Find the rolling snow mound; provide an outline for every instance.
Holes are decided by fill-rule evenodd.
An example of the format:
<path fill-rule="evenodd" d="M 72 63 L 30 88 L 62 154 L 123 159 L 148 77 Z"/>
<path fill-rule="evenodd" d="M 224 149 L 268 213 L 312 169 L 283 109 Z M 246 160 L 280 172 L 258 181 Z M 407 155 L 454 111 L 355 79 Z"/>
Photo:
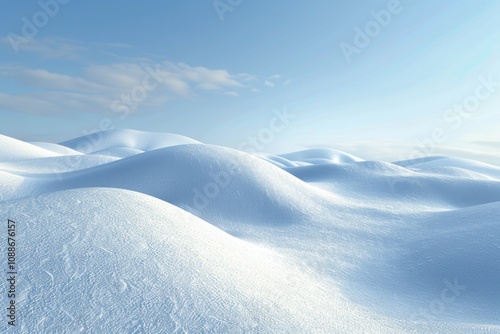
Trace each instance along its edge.
<path fill-rule="evenodd" d="M 110 130 L 91 134 L 60 143 L 62 145 L 85 154 L 106 150 L 123 148 L 139 150 L 143 152 L 171 146 L 186 144 L 200 143 L 190 138 L 175 134 L 157 133 L 144 132 L 135 130 L 123 129 L 118 130 Z"/>
<path fill-rule="evenodd" d="M 20 332 L 221 333 L 500 333 L 500 168 L 476 161 L 446 157 L 431 157 L 397 162 L 369 161 L 333 149 L 313 149 L 281 155 L 251 154 L 228 148 L 205 144 L 183 136 L 127 130 L 115 130 L 96 133 L 61 143 L 28 143 L 0 135 L 0 216 L 17 221 L 19 228 L 18 321 Z M 7 289 L 6 279 L 0 284 L 3 291 Z"/>
<path fill-rule="evenodd" d="M 18 161 L 19 160 L 49 157 L 59 156 L 60 154 L 54 152 L 19 140 L 5 136 L 0 134 L 0 162 Z"/>

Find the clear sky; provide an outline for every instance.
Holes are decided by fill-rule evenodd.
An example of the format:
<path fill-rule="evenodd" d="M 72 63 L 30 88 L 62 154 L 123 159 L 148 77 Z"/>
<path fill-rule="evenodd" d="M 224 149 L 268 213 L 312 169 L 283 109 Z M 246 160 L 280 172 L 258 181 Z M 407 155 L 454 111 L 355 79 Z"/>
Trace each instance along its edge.
<path fill-rule="evenodd" d="M 417 156 L 446 154 L 500 163 L 500 1 L 363 0 L 343 1 L 186 0 L 152 1 L 41 0 L 37 1 L 10 1 L 3 6 L 0 16 L 0 133 L 25 140 L 60 141 L 103 128 L 111 127 L 177 133 L 208 143 L 238 147 L 256 137 L 256 150 L 276 153 L 313 147 L 337 148 L 370 159 L 398 160 Z"/>

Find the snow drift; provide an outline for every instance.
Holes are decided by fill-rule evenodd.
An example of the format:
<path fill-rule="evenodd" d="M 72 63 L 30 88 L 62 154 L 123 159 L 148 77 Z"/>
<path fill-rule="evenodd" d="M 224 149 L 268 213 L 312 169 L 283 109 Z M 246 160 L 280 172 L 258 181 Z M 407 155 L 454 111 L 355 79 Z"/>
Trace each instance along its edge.
<path fill-rule="evenodd" d="M 0 137 L 0 216 L 18 221 L 20 228 L 19 325 L 24 332 L 77 332 L 320 333 L 500 333 L 500 260 L 500 168 L 466 159 L 436 157 L 391 163 L 365 160 L 340 151 L 315 149 L 281 155 L 253 155 L 231 149 L 201 143 L 182 136 L 125 130 L 97 133 L 59 144 L 45 143 L 28 144 L 5 136 Z"/>

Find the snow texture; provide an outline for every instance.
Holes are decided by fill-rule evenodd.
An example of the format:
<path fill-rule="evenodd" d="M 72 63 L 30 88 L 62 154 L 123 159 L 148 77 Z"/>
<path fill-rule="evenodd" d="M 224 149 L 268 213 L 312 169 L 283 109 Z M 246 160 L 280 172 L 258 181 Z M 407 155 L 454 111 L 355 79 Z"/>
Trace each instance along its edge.
<path fill-rule="evenodd" d="M 456 333 L 500 333 L 500 168 L 471 160 L 446 157 L 432 157 L 396 162 L 367 161 L 344 152 L 328 149 L 315 149 L 275 156 L 249 154 L 229 148 L 204 144 L 183 136 L 125 130 L 96 133 L 59 144 L 24 142 L 0 135 L 0 217 L 17 221 L 17 327 L 9 328 L 5 317 L 0 329 L 23 333 Z M 7 257 L 2 255 L 2 268 L 7 268 Z M 7 281 L 2 279 L 1 290 L 7 291 Z M 6 232 L 0 236 L 5 246 Z M 3 292 L 3 306 L 8 302 Z"/>

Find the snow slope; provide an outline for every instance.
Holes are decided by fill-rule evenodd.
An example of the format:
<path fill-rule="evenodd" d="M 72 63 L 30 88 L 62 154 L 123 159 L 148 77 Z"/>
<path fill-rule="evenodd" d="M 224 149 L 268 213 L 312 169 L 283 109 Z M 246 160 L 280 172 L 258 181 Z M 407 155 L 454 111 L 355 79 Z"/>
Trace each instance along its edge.
<path fill-rule="evenodd" d="M 39 142 L 31 142 L 30 144 L 34 145 L 61 155 L 81 155 L 82 153 L 65 146 L 53 143 Z"/>
<path fill-rule="evenodd" d="M 37 146 L 32 144 L 26 143 L 16 139 L 5 136 L 0 134 L 0 162 L 16 161 L 26 159 L 49 157 L 59 156 L 60 154 L 54 152 Z"/>
<path fill-rule="evenodd" d="M 180 330 L 198 333 L 208 331 L 216 333 L 253 331 L 301 333 L 320 332 L 348 332 L 353 329 L 364 331 L 394 331 L 394 327 L 340 298 L 336 299 L 324 292 L 329 287 L 318 278 L 306 275 L 273 251 L 235 238 L 173 205 L 145 195 L 116 189 L 87 189 L 61 192 L 2 206 L 2 214 L 19 215 L 24 232 L 20 238 L 31 241 L 25 244 L 19 266 L 25 274 L 19 284 L 21 290 L 20 307 L 31 308 L 28 318 L 41 320 L 22 324 L 30 332 L 70 331 L 103 332 L 113 329 L 117 332 L 129 332 L 136 330 L 152 333 L 173 333 Z M 312 301 L 316 304 L 314 308 L 303 307 Z M 38 303 L 37 300 L 50 300 L 50 303 Z"/>
<path fill-rule="evenodd" d="M 341 194 L 346 198 L 361 199 L 368 202 L 388 203 L 412 203 L 412 206 L 424 205 L 431 208 L 458 208 L 500 201 L 500 179 L 496 178 L 496 172 L 492 165 L 488 173 L 477 171 L 472 167 L 468 169 L 444 168 L 437 169 L 433 168 L 420 170 L 404 168 L 390 163 L 382 162 L 365 161 L 354 164 L 325 164 L 284 168 L 293 175 L 311 184 Z"/>
<path fill-rule="evenodd" d="M 20 228 L 19 288 L 20 326 L 26 332 L 283 333 L 500 333 L 500 220 L 500 168 L 468 160 L 440 157 L 393 163 L 366 161 L 341 151 L 315 149 L 278 156 L 256 156 L 231 149 L 200 143 L 181 136 L 120 130 L 91 135 L 95 140 L 87 150 L 79 143 L 93 139 L 87 136 L 63 144 L 84 154 L 77 155 L 58 149 L 58 156 L 45 157 L 29 145 L 3 136 L 0 141 L 9 161 L 0 163 L 0 216 L 18 221 Z M 8 146 L 12 143 L 25 149 L 17 158 Z"/>

